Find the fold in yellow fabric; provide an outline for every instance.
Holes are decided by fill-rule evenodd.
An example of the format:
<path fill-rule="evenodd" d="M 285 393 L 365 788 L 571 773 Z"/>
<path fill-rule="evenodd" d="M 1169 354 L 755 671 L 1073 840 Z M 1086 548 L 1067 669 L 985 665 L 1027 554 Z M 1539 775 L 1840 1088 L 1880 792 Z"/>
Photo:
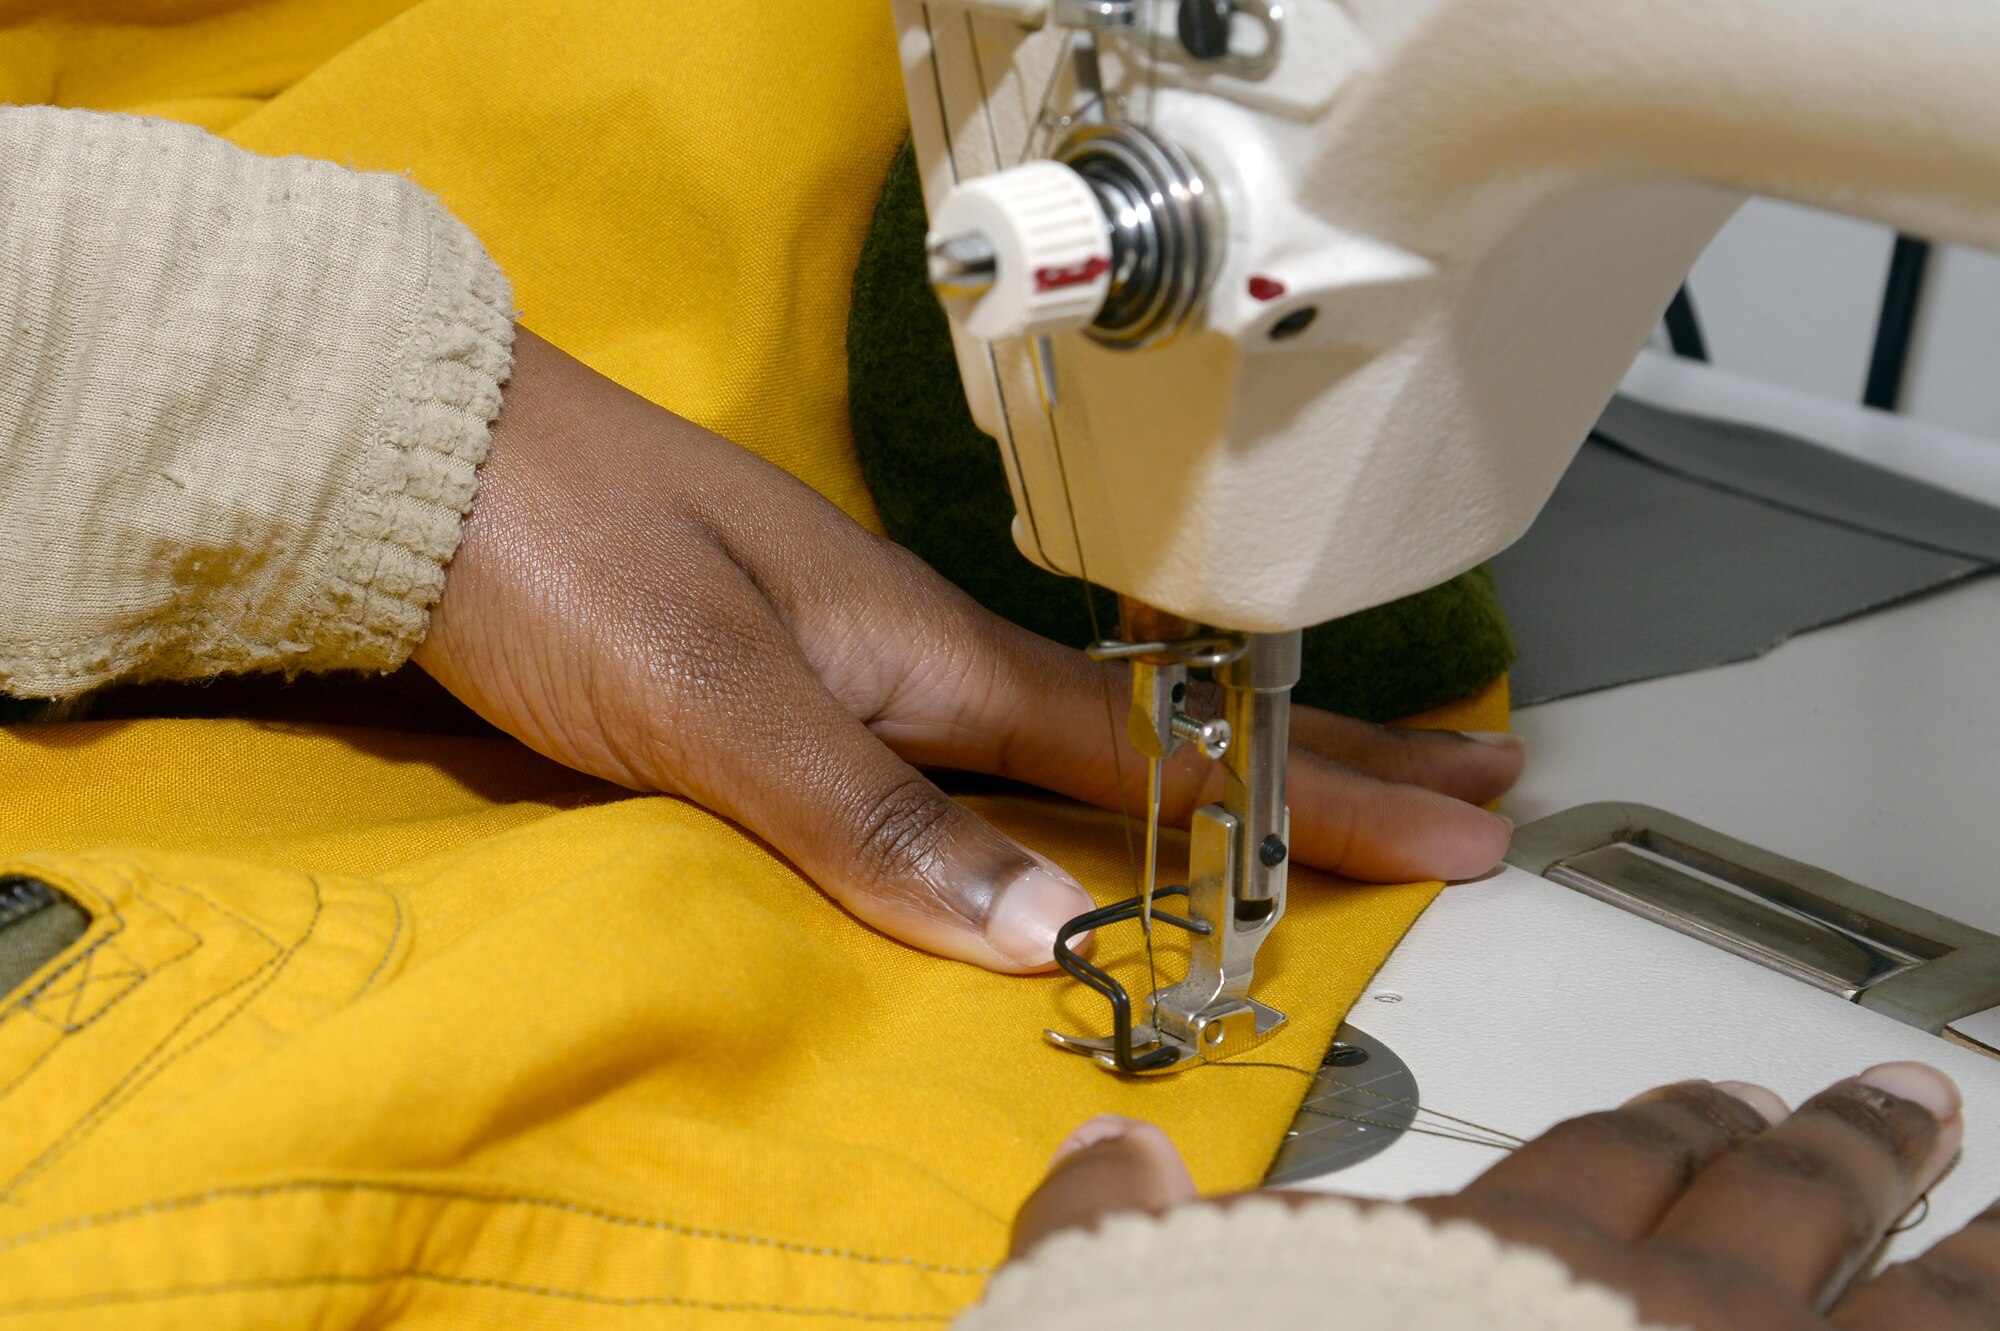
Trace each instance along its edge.
<path fill-rule="evenodd" d="M 1181 1141 L 1204 1188 L 1255 1184 L 1305 1083 L 1295 1071 L 1222 1066 L 1129 1083 L 1042 1043 L 1042 1027 L 1102 1028 L 1102 1006 L 1064 978 L 1004 978 L 915 953 L 859 926 L 756 840 L 682 800 L 637 797 L 551 766 L 509 742 L 221 721 L 144 721 L 21 727 L 0 733 L 0 870 L 45 878 L 93 913 L 85 937 L 0 1003 L 0 1326 L 761 1326 L 949 1320 L 1003 1254 L 1009 1217 L 1068 1128 L 1104 1110 L 1153 1118 Z M 624 0 L 515 6 L 496 1 L 187 3 L 10 7 L 0 25 L 0 96 L 186 117 L 262 152 L 297 152 L 412 174 L 471 225 L 513 277 L 525 322 L 606 373 L 790 467 L 865 522 L 873 519 L 846 434 L 843 337 L 848 281 L 884 171 L 906 131 L 888 7 L 874 0 L 767 6 Z M 1256 1056 L 1309 1069 L 1369 976 L 1437 888 L 1347 886 L 1298 870 L 1288 917 L 1261 960 L 1262 997 L 1293 1018 Z M 1129 894 L 1132 880 L 1117 819 L 1052 798 L 992 793 L 967 798 L 1005 830 L 1069 867 L 1105 901 Z M 1499 729 L 1507 708 L 1499 686 L 1432 723 Z M 1134 985 L 1143 970 L 1136 932 L 1104 938 L 1100 959 Z"/>
<path fill-rule="evenodd" d="M 510 743 L 207 720 L 25 726 L 0 735 L 0 871 L 32 873 L 72 895 L 97 917 L 83 939 L 0 1007 L 0 1325 L 574 1325 L 653 1313 L 647 1324 L 793 1326 L 817 1319 L 942 1321 L 974 1298 L 1004 1250 L 1008 1219 L 1070 1126 L 1111 1110 L 1159 1121 L 1184 1145 L 1205 1188 L 1240 1188 L 1258 1181 L 1305 1082 L 1290 1071 L 1221 1066 L 1126 1082 L 1041 1042 L 1042 1027 L 1101 1028 L 1103 1005 L 1063 977 L 1011 979 L 921 955 L 859 926 L 754 839 L 681 800 L 635 797 L 545 763 Z M 1339 1017 L 1435 887 L 1353 887 L 1298 871 L 1288 917 L 1265 953 L 1263 997 L 1294 1018 L 1255 1057 L 1313 1067 Z M 1051 798 L 985 796 L 972 802 L 1009 832 L 1071 867 L 1106 900 L 1130 891 L 1129 869 L 1114 818 Z M 1134 929 L 1101 951 L 1128 984 L 1144 978 Z M 1501 709 L 1496 695 L 1463 721 L 1489 725 Z"/>

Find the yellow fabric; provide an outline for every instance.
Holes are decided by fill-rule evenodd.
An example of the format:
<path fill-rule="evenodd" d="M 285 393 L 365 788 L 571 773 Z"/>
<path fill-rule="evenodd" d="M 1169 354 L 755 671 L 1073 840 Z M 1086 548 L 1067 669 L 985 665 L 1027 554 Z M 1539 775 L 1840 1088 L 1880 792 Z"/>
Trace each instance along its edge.
<path fill-rule="evenodd" d="M 1204 1188 L 1254 1185 L 1304 1085 L 1293 1072 L 1220 1066 L 1128 1084 L 1040 1043 L 1042 1027 L 1097 1028 L 1102 1007 L 1064 979 L 1008 979 L 916 954 L 858 926 L 761 845 L 682 800 L 634 797 L 540 761 L 513 744 L 206 720 L 28 726 L 0 733 L 0 870 L 33 872 L 72 893 L 98 916 L 83 940 L 0 1008 L 0 1322 L 34 1325 L 579 1325 L 647 1317 L 663 1325 L 793 1326 L 819 1319 L 942 1320 L 973 1299 L 1004 1248 L 1007 1220 L 1065 1131 L 1093 1112 L 1121 1111 L 1157 1120 L 1185 1145 Z M 1298 871 L 1287 920 L 1264 954 L 1265 998 L 1294 1017 L 1256 1056 L 1313 1066 L 1340 1015 L 1435 887 L 1357 888 Z M 1013 796 L 970 803 L 1111 899 L 1131 881 L 1114 820 L 1054 799 Z M 1481 727 L 1505 721 L 1500 686 L 1438 721 Z M 1142 978 L 1134 937 L 1106 937 L 1103 953 L 1130 984 Z"/>
<path fill-rule="evenodd" d="M 48 877 L 97 915 L 84 940 L 0 1006 L 0 1325 L 684 1325 L 754 1327 L 871 1320 L 942 1321 L 973 1298 L 1003 1249 L 1008 1219 L 1068 1127 L 1107 1109 L 1154 1118 L 1182 1141 L 1205 1188 L 1254 1184 L 1305 1084 L 1291 1071 L 1219 1067 L 1128 1085 L 1040 1043 L 1041 1027 L 1097 1028 L 1103 1012 L 1065 979 L 1006 979 L 912 953 L 854 924 L 758 842 L 680 800 L 635 797 L 552 767 L 511 744 L 221 721 L 31 726 L 0 732 L 0 867 Z M 653 0 L 507 5 L 129 0 L 123 4 L 0 5 L 0 95 L 185 116 L 265 152 L 297 151 L 413 173 L 473 226 L 512 275 L 527 323 L 638 390 L 758 448 L 871 521 L 845 429 L 843 334 L 848 278 L 887 162 L 904 132 L 892 31 L 880 0 L 741 6 Z M 1265 998 L 1294 1017 L 1258 1056 L 1311 1067 L 1350 1000 L 1436 888 L 1346 887 L 1297 871 L 1289 917 L 1261 959 Z M 970 803 L 1110 899 L 1130 890 L 1124 841 L 1113 819 L 1051 798 L 981 796 Z M 1498 729 L 1507 714 L 1503 685 L 1436 723 Z M 1136 939 L 1106 937 L 1101 955 L 1136 983 Z"/>
<path fill-rule="evenodd" d="M 818 0 L 810 4 L 703 4 L 690 0 L 422 0 L 133 0 L 12 5 L 0 3 L 0 101 L 48 102 L 193 120 L 256 152 L 320 156 L 362 169 L 409 172 L 473 229 L 511 279 L 525 324 L 624 385 L 774 460 L 879 531 L 847 432 L 845 325 L 849 287 L 878 192 L 908 129 L 891 18 L 882 0 Z"/>

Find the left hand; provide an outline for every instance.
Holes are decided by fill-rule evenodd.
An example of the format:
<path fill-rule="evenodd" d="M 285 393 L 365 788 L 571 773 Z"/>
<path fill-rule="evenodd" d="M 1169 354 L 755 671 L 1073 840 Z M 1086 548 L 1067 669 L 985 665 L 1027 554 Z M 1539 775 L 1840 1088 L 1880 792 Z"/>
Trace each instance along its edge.
<path fill-rule="evenodd" d="M 1956 1158 L 1965 1130 L 1959 1091 L 1945 1075 L 1921 1063 L 1882 1064 L 1822 1092 L 1792 1112 L 1768 1089 L 1741 1083 L 1687 1082 L 1647 1092 L 1618 1109 L 1569 1120 L 1507 1157 L 1458 1193 L 1410 1202 L 1436 1220 L 1466 1220 L 1487 1228 L 1504 1241 L 1546 1250 L 1582 1279 L 1626 1293 L 1650 1322 L 1713 1331 L 1990 1331 L 2000 1328 L 2000 1204 L 1924 1255 L 1849 1285 L 1882 1238 Z M 1014 1226 L 1013 1257 L 1020 1258 L 1053 1233 L 1090 1226 L 1118 1211 L 1159 1212 L 1197 1200 L 1192 1179 L 1170 1141 L 1153 1125 L 1107 1115 L 1084 1124 L 1059 1150 L 1048 1177 L 1023 1205 Z M 1328 1305 L 1337 1307 L 1340 1270 L 1326 1269 Z M 1318 1193 L 1266 1193 L 1309 1207 Z"/>

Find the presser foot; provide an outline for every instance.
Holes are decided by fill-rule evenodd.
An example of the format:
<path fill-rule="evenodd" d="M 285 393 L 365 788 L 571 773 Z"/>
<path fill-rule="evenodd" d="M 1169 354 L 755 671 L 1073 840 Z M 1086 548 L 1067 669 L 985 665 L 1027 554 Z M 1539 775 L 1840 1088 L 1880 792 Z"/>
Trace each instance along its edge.
<path fill-rule="evenodd" d="M 1283 1024 L 1284 1015 L 1250 998 L 1258 951 L 1284 913 L 1290 826 L 1285 799 L 1290 690 L 1299 676 L 1300 634 L 1200 635 L 1197 626 L 1121 597 L 1122 642 L 1099 642 L 1090 653 L 1100 659 L 1118 657 L 1132 661 L 1132 701 L 1126 739 L 1148 762 L 1145 857 L 1139 896 L 1088 912 L 1064 925 L 1054 947 L 1055 958 L 1065 972 L 1105 998 L 1112 1010 L 1112 1035 L 1085 1037 L 1048 1031 L 1050 1041 L 1128 1076 L 1164 1072 L 1237 1055 Z M 1135 920 L 1146 925 L 1148 975 L 1154 970 L 1153 925 L 1177 928 L 1190 934 L 1185 975 L 1149 994 L 1136 1018 L 1131 996 L 1118 979 L 1076 954 L 1072 941 L 1094 930 Z M 1220 764 L 1225 778 L 1222 801 L 1197 808 L 1190 817 L 1187 885 L 1155 890 L 1163 762 L 1190 742 Z M 1206 723 L 1181 713 L 1190 665 L 1214 669 L 1224 715 Z M 1180 916 L 1160 910 L 1161 901 L 1183 900 Z"/>
<path fill-rule="evenodd" d="M 1053 951 L 1062 970 L 1105 998 L 1111 1007 L 1113 1032 L 1108 1036 L 1079 1036 L 1048 1029 L 1043 1034 L 1056 1047 L 1090 1057 L 1106 1070 L 1133 1075 L 1154 1075 L 1232 1056 L 1274 1031 L 1286 1021 L 1285 1014 L 1248 997 L 1214 996 L 1194 1007 L 1187 1002 L 1197 983 L 1194 976 L 1156 991 L 1146 1006 L 1152 1020 L 1135 1021 L 1130 993 L 1114 976 L 1076 953 L 1070 945 L 1077 937 L 1112 925 L 1138 920 L 1145 907 L 1137 896 L 1078 916 L 1062 928 Z M 1208 921 L 1171 914 L 1159 908 L 1162 901 L 1191 898 L 1189 887 L 1174 886 L 1155 891 L 1151 919 L 1156 924 L 1179 928 L 1195 936 L 1197 949 L 1217 932 Z"/>
<path fill-rule="evenodd" d="M 1126 1067 L 1121 1062 L 1118 1036 L 1100 1037 L 1073 1036 L 1049 1028 L 1044 1031 L 1045 1038 L 1058 1048 L 1090 1057 L 1107 1071 L 1124 1071 L 1142 1075 L 1158 1075 L 1225 1058 L 1284 1025 L 1286 1015 L 1255 1000 L 1247 999 L 1219 1005 L 1195 1017 L 1189 1025 L 1196 1038 L 1187 1040 L 1164 1034 L 1148 1023 L 1132 1026 L 1126 1047 L 1136 1066 Z M 1149 1065 L 1143 1061 L 1163 1050 L 1173 1055 L 1172 1059 Z"/>

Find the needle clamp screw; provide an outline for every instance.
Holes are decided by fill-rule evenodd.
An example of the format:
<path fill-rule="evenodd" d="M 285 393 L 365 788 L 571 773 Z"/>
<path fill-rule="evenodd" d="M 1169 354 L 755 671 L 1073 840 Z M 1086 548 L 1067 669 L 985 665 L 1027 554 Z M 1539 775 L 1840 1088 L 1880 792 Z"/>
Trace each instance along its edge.
<path fill-rule="evenodd" d="M 1221 719 L 1199 721 L 1185 714 L 1174 713 L 1169 724 L 1172 735 L 1184 742 L 1196 744 L 1207 759 L 1217 760 L 1224 756 L 1229 746 L 1231 735 L 1229 724 Z"/>

